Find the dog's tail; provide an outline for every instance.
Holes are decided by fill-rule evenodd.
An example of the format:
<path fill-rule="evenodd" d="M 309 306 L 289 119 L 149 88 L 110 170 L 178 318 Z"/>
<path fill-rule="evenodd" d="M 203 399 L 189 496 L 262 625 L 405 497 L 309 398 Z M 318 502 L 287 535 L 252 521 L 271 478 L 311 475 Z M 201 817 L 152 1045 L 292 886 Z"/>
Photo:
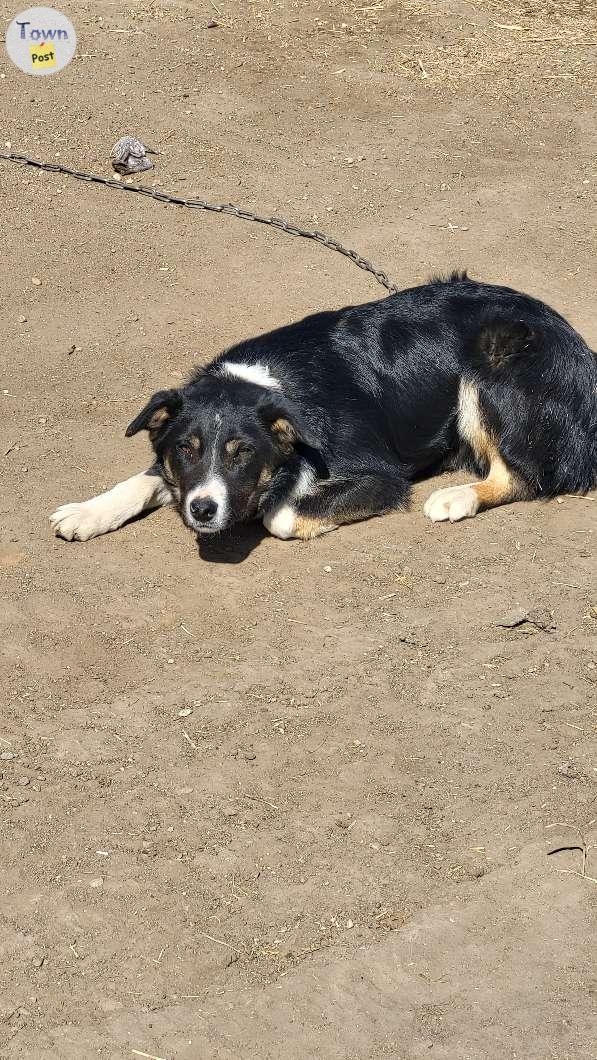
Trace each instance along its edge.
<path fill-rule="evenodd" d="M 546 496 L 564 493 L 584 493 L 597 487 L 597 357 L 571 329 L 559 327 L 558 323 L 500 319 L 483 325 L 472 341 L 469 351 L 469 363 L 479 388 L 480 399 L 490 433 L 500 440 L 501 452 L 509 464 L 517 469 L 526 481 L 535 485 Z"/>
<path fill-rule="evenodd" d="M 471 351 L 473 364 L 483 375 L 488 371 L 493 375 L 513 368 L 515 362 L 534 358 L 541 352 L 542 340 L 539 332 L 524 321 L 497 321 L 481 328 L 476 337 Z"/>

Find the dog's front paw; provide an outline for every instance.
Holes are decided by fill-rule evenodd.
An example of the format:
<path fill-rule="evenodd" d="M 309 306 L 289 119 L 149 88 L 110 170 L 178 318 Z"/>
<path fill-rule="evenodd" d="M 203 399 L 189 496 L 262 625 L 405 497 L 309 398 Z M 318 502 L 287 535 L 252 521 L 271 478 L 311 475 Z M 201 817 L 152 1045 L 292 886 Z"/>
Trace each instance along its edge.
<path fill-rule="evenodd" d="M 263 517 L 263 524 L 272 535 L 284 540 L 293 538 L 305 541 L 312 539 L 337 528 L 336 524 L 330 523 L 316 518 L 300 515 L 291 505 L 286 505 L 279 508 L 273 513 L 268 514 Z"/>
<path fill-rule="evenodd" d="M 284 540 L 292 539 L 295 536 L 296 512 L 290 505 L 283 505 L 272 512 L 268 513 L 263 516 L 263 524 L 270 534 Z"/>
<path fill-rule="evenodd" d="M 479 509 L 479 499 L 474 485 L 462 485 L 438 490 L 431 494 L 424 505 L 424 514 L 433 521 L 449 521 L 453 522 L 476 516 Z"/>
<path fill-rule="evenodd" d="M 56 510 L 50 517 L 50 522 L 56 535 L 70 541 L 74 540 L 85 541 L 105 533 L 109 528 L 99 506 L 92 499 L 84 502 L 76 502 L 63 505 Z"/>

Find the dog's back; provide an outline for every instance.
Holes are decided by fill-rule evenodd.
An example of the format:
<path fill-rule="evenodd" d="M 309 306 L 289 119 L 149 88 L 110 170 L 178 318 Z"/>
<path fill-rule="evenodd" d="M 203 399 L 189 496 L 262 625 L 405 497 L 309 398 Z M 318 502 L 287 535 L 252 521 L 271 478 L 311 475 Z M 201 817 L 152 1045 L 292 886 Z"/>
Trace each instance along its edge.
<path fill-rule="evenodd" d="M 371 303 L 315 315 L 234 347 L 215 362 L 262 363 L 297 403 L 335 466 L 353 463 L 373 448 L 400 463 L 411 476 L 456 457 L 478 466 L 483 464 L 462 435 L 463 384 L 473 388 L 483 428 L 491 435 L 507 463 L 528 483 L 530 492 L 551 496 L 561 492 L 584 492 L 597 484 L 597 362 L 594 354 L 566 320 L 540 301 L 510 289 L 472 281 L 464 274 L 455 274 Z"/>

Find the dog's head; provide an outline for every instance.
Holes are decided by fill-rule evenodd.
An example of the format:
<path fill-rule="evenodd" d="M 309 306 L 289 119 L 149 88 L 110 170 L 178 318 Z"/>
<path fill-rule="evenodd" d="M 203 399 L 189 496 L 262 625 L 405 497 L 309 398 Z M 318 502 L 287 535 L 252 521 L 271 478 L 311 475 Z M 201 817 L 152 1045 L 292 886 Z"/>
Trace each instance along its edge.
<path fill-rule="evenodd" d="M 223 382 L 206 374 L 197 382 L 183 388 L 157 392 L 125 431 L 128 438 L 144 428 L 148 430 L 161 472 L 172 492 L 183 520 L 191 530 L 203 534 L 219 532 L 234 524 L 254 517 L 276 471 L 293 457 L 296 445 L 308 439 L 298 413 L 281 394 L 237 380 Z"/>

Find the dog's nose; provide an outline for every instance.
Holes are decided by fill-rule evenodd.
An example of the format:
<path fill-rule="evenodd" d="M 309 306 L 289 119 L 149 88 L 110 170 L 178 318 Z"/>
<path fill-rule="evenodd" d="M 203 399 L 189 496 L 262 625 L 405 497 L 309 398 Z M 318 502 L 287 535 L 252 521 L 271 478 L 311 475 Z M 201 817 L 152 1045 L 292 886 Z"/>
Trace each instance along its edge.
<path fill-rule="evenodd" d="M 195 498 L 190 504 L 190 510 L 191 514 L 196 521 L 200 523 L 207 523 L 211 521 L 217 513 L 218 505 L 212 498 Z"/>

